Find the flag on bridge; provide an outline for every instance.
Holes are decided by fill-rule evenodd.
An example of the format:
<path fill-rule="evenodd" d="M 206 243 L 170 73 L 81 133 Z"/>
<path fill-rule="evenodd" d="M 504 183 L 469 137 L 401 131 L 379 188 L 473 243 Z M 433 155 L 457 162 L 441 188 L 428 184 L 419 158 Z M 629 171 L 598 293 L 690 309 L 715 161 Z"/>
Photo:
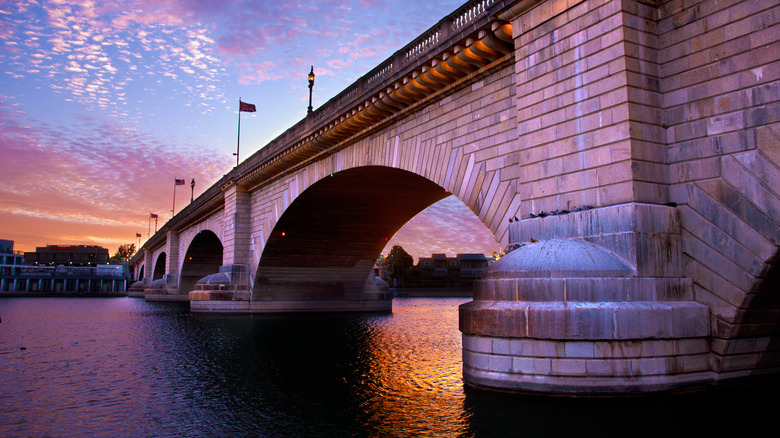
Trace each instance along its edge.
<path fill-rule="evenodd" d="M 183 179 L 175 179 L 175 185 L 185 185 L 185 180 Z"/>
<path fill-rule="evenodd" d="M 239 97 L 239 111 L 238 124 L 237 147 L 237 151 L 232 155 L 236 155 L 236 166 L 238 166 L 239 162 L 240 136 L 240 118 L 241 120 L 240 113 L 243 112 L 256 112 L 256 105 L 244 102 Z"/>
<path fill-rule="evenodd" d="M 158 215 L 153 213 L 150 213 L 150 218 L 152 218 L 157 219 L 158 217 Z"/>
<path fill-rule="evenodd" d="M 247 103 L 240 100 L 240 112 L 256 112 L 256 105 Z"/>
<path fill-rule="evenodd" d="M 136 237 L 139 238 L 143 237 L 142 236 L 140 233 L 136 233 Z"/>

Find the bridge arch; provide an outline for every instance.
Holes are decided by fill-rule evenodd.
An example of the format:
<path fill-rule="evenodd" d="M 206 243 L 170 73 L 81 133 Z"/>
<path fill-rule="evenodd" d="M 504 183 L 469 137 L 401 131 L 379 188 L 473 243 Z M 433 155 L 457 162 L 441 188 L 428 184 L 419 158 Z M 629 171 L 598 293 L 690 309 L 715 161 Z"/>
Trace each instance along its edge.
<path fill-rule="evenodd" d="M 223 263 L 223 246 L 218 236 L 212 230 L 202 230 L 194 236 L 188 246 L 184 257 L 182 263 L 179 285 L 179 289 L 183 294 L 193 290 L 196 282 L 200 279 L 208 275 L 218 272 Z"/>
<path fill-rule="evenodd" d="M 157 257 L 156 261 L 154 265 L 154 269 L 152 272 L 153 276 L 152 277 L 152 281 L 162 279 L 166 272 L 166 252 L 161 252 Z"/>
<path fill-rule="evenodd" d="M 390 238 L 410 219 L 432 204 L 452 194 L 428 179 L 409 171 L 385 166 L 360 166 L 330 174 L 311 185 L 296 198 L 282 214 L 269 236 L 259 261 L 253 293 L 253 300 L 341 300 L 358 299 L 363 294 L 366 280 L 376 259 Z"/>

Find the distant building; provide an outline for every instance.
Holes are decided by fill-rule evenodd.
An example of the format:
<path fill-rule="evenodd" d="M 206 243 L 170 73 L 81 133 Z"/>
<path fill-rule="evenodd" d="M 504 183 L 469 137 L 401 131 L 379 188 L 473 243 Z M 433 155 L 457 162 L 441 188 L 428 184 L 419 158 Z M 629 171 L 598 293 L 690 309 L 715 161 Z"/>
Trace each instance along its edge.
<path fill-rule="evenodd" d="M 433 254 L 428 258 L 419 258 L 418 263 L 415 268 L 421 272 L 426 277 L 444 277 L 455 276 L 455 260 L 448 260 L 445 254 Z M 452 261 L 453 270 L 451 271 L 449 266 Z"/>
<path fill-rule="evenodd" d="M 23 257 L 20 251 L 13 251 L 14 242 L 9 240 L 0 240 L 0 290 L 6 290 L 5 278 L 11 278 L 15 275 L 20 274 L 23 263 Z"/>
<path fill-rule="evenodd" d="M 484 254 L 458 254 L 459 276 L 465 278 L 475 278 L 473 279 L 481 278 L 483 272 L 494 259 L 486 257 Z"/>
<path fill-rule="evenodd" d="M 45 247 L 37 247 L 35 252 L 25 252 L 24 257 L 25 263 L 29 265 L 48 265 L 61 266 L 65 265 L 74 266 L 94 266 L 107 264 L 109 261 L 109 254 L 108 249 L 98 246 L 74 245 L 48 245 Z"/>
<path fill-rule="evenodd" d="M 433 254 L 428 258 L 420 258 L 417 265 L 413 268 L 421 273 L 423 277 L 455 277 L 467 279 L 476 279 L 480 278 L 483 271 L 493 259 L 487 257 L 483 254 L 459 254 L 455 257 L 447 257 L 446 254 Z"/>
<path fill-rule="evenodd" d="M 37 248 L 35 252 L 25 252 L 23 257 L 20 251 L 13 251 L 13 241 L 0 239 L 0 292 L 84 293 L 126 292 L 127 283 L 126 266 L 122 264 L 109 264 L 108 249 L 96 246 L 77 246 L 51 245 Z"/>
<path fill-rule="evenodd" d="M 418 263 L 405 272 L 403 279 L 403 285 L 398 287 L 417 288 L 471 289 L 474 280 L 480 279 L 483 271 L 494 259 L 481 254 L 459 254 L 453 258 L 441 253 L 433 254 L 429 257 L 420 257 Z M 383 269 L 381 273 L 384 279 L 390 272 Z"/>

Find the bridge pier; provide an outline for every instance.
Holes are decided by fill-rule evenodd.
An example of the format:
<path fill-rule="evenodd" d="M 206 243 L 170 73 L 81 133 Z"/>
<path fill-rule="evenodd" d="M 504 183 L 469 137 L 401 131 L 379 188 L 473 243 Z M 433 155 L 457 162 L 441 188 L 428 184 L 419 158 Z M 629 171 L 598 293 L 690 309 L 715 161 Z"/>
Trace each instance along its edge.
<path fill-rule="evenodd" d="M 142 279 L 132 283 L 128 289 L 128 296 L 136 298 L 145 298 L 145 288 L 148 283 L 147 279 Z"/>
<path fill-rule="evenodd" d="M 463 333 L 464 380 L 470 385 L 497 389 L 569 394 L 591 394 L 671 390 L 714 381 L 709 358 L 710 308 L 694 301 L 692 281 L 682 275 L 679 219 L 675 208 L 648 204 L 632 203 L 555 216 L 523 220 L 512 224 L 511 236 L 519 247 L 492 265 L 476 285 L 474 301 L 460 306 L 460 328 Z"/>
<path fill-rule="evenodd" d="M 221 267 L 219 273 L 205 277 L 197 282 L 193 291 L 189 292 L 190 310 L 199 313 L 251 313 L 332 312 L 383 312 L 392 310 L 392 293 L 385 282 L 376 281 L 372 274 L 361 288 L 348 295 L 341 294 L 342 298 L 327 293 L 322 295 L 316 293 L 317 285 L 296 285 L 302 288 L 299 294 L 292 293 L 289 283 L 286 288 L 277 285 L 276 293 L 264 293 L 252 294 L 248 274 L 248 267 L 244 265 L 229 265 Z"/>
<path fill-rule="evenodd" d="M 195 283 L 195 290 L 189 292 L 190 308 L 192 312 L 239 313 L 248 313 L 251 290 L 249 279 L 248 266 L 241 264 L 220 266 L 218 273 L 206 276 Z"/>
<path fill-rule="evenodd" d="M 155 280 L 145 285 L 144 290 L 144 299 L 147 301 L 156 301 L 171 302 L 188 301 L 190 296 L 186 293 L 181 293 L 179 289 L 178 275 L 174 274 L 165 274 L 162 279 Z"/>

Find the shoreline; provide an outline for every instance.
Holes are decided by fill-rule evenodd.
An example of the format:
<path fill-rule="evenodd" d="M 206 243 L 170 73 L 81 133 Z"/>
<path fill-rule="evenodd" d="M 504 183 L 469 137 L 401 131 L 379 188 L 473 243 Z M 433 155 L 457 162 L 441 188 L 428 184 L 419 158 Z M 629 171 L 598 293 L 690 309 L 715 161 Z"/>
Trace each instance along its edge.
<path fill-rule="evenodd" d="M 88 293 L 66 292 L 0 292 L 0 298 L 81 298 L 107 298 L 126 297 L 128 292 L 106 292 Z"/>

